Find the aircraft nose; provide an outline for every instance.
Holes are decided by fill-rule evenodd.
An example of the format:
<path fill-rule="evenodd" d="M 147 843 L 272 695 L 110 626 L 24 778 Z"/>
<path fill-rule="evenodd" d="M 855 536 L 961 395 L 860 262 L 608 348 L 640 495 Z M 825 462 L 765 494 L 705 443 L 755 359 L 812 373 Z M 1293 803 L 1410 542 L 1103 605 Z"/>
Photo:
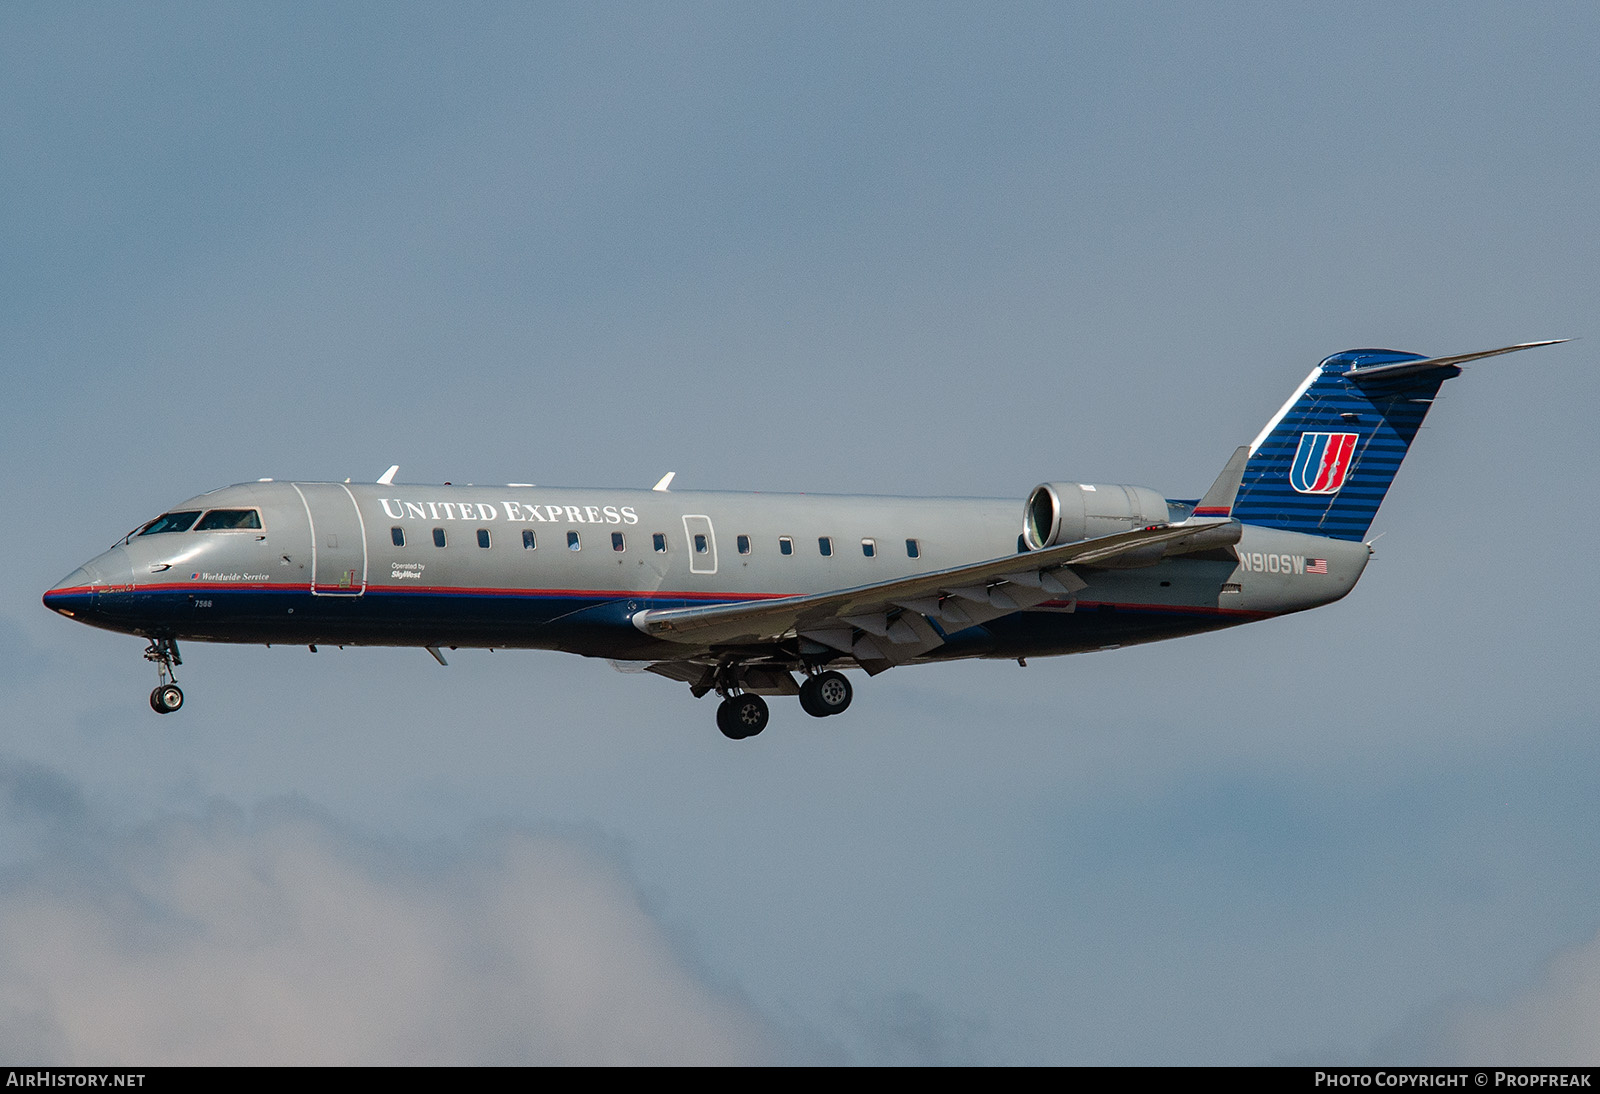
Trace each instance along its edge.
<path fill-rule="evenodd" d="M 125 586 L 131 581 L 125 561 L 117 550 L 113 549 L 79 566 L 43 594 L 43 602 L 46 607 L 65 616 L 86 620 L 97 616 L 97 600 L 113 584 Z"/>
<path fill-rule="evenodd" d="M 46 592 L 43 597 L 45 607 L 70 617 L 91 607 L 95 588 L 102 583 L 97 572 L 86 565 L 74 570 Z"/>

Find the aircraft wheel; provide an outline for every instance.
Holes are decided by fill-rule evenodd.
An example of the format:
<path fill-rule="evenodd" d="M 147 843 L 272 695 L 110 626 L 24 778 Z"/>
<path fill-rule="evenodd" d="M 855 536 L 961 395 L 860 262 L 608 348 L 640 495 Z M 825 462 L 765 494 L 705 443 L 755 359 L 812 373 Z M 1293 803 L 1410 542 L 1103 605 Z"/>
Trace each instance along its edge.
<path fill-rule="evenodd" d="M 181 708 L 184 698 L 181 688 L 174 684 L 161 685 L 153 690 L 150 696 L 150 704 L 153 710 L 162 714 L 174 712 Z"/>
<path fill-rule="evenodd" d="M 801 683 L 798 697 L 803 710 L 809 715 L 819 718 L 827 716 L 829 711 L 822 706 L 817 695 L 817 680 L 813 678 L 807 678 Z"/>
<path fill-rule="evenodd" d="M 765 701 L 758 695 L 744 694 L 725 699 L 719 706 L 717 713 L 717 724 L 722 733 L 731 739 L 742 739 L 759 734 L 766 726 L 769 719 L 769 710 Z"/>
<path fill-rule="evenodd" d="M 824 717 L 842 713 L 850 704 L 853 698 L 853 689 L 847 677 L 836 671 L 828 671 L 806 681 L 801 687 L 800 698 L 803 710 L 816 717 Z"/>

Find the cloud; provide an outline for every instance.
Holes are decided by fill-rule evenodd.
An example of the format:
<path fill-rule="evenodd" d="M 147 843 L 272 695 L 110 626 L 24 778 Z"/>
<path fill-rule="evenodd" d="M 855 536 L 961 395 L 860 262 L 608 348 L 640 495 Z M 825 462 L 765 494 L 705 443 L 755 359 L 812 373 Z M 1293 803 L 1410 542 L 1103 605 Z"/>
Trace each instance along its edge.
<path fill-rule="evenodd" d="M 470 849 L 444 850 L 362 836 L 301 802 L 279 801 L 247 814 L 221 804 L 198 816 L 168 816 L 139 827 L 81 827 L 77 839 L 48 838 L 46 851 L 0 880 L 0 1058 L 43 1063 L 144 1064 L 753 1063 L 773 1059 L 773 1032 L 737 995 L 708 984 L 686 965 L 612 856 L 575 838 L 521 829 L 479 833 Z M 41 772 L 11 770 L 0 784 L 12 820 L 31 805 L 18 791 L 53 784 Z M 83 814 L 60 808 L 59 786 L 39 806 L 58 821 Z"/>
<path fill-rule="evenodd" d="M 1476 1066 L 1592 1066 L 1600 1046 L 1600 939 L 1599 935 L 1554 956 L 1536 981 L 1499 1006 L 1476 1000 L 1455 1000 L 1438 1006 L 1395 1034 L 1375 1050 L 1372 1062 Z"/>
<path fill-rule="evenodd" d="M 941 1009 L 936 1003 L 917 993 L 906 991 L 880 996 L 856 992 L 837 1004 L 843 1020 L 839 1028 L 851 1031 L 857 1044 L 847 1051 L 848 1057 L 871 1066 L 967 1066 L 988 1062 L 990 1033 L 986 1022 Z"/>

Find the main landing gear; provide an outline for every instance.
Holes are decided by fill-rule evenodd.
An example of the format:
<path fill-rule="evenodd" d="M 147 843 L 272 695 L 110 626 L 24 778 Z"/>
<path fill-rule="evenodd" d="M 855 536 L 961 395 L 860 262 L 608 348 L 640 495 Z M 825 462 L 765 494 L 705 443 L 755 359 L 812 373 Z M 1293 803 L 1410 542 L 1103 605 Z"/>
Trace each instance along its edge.
<path fill-rule="evenodd" d="M 176 642 L 169 638 L 152 639 L 144 652 L 145 658 L 157 665 L 159 684 L 150 694 L 150 705 L 155 712 L 162 714 L 175 712 L 183 706 L 184 694 L 176 683 L 174 667 L 183 663 Z"/>
<path fill-rule="evenodd" d="M 853 689 L 847 678 L 840 672 L 831 670 L 807 679 L 800 687 L 799 697 L 802 708 L 813 717 L 825 717 L 841 713 L 849 706 L 853 696 Z"/>
<path fill-rule="evenodd" d="M 718 728 L 728 738 L 737 740 L 760 734 L 769 721 L 769 707 L 760 695 L 743 693 L 725 698 L 718 706 L 716 718 Z"/>
<path fill-rule="evenodd" d="M 716 719 L 719 730 L 728 738 L 738 740 L 757 735 L 766 728 L 770 715 L 768 704 L 760 695 L 736 690 L 738 677 L 730 676 L 726 688 L 718 690 L 724 697 L 717 709 Z M 851 704 L 853 689 L 848 679 L 840 672 L 831 670 L 806 679 L 799 687 L 800 704 L 809 715 L 821 718 L 841 713 Z"/>

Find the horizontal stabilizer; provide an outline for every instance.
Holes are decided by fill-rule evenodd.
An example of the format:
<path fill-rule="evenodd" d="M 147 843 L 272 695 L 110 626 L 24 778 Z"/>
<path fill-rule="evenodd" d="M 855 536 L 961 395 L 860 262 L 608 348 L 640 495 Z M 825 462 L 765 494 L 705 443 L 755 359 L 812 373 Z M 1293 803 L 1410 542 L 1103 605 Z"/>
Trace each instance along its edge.
<path fill-rule="evenodd" d="M 1354 368 L 1344 373 L 1345 378 L 1359 382 L 1372 379 L 1391 379 L 1438 369 L 1451 367 L 1477 360 L 1518 351 L 1563 343 L 1570 339 L 1560 339 L 1518 344 L 1487 351 Z"/>

